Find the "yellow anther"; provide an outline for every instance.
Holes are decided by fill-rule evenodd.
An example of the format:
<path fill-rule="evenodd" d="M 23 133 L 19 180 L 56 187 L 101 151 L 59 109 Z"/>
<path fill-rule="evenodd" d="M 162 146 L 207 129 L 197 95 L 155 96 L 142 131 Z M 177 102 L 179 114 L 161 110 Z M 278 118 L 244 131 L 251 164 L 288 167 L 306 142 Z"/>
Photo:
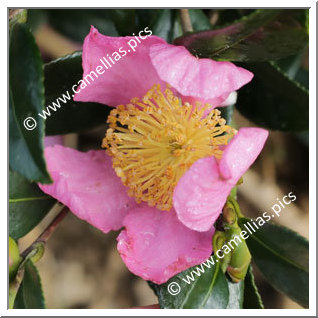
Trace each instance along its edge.
<path fill-rule="evenodd" d="M 234 134 L 235 130 L 225 124 L 225 120 L 220 117 L 220 111 L 216 109 L 209 111 L 212 107 L 208 103 L 203 106 L 197 101 L 194 106 L 188 103 L 183 104 L 181 100 L 168 88 L 162 91 L 160 85 L 154 85 L 145 95 L 142 99 L 134 98 L 127 106 L 121 105 L 111 111 L 107 121 L 111 128 L 107 130 L 102 146 L 107 149 L 108 154 L 113 157 L 113 166 L 117 175 L 121 178 L 123 184 L 129 188 L 128 194 L 134 197 L 138 203 L 143 201 L 162 210 L 169 210 L 172 206 L 172 198 L 174 189 L 179 180 L 196 160 L 209 156 L 220 158 L 222 154 L 222 148 Z"/>

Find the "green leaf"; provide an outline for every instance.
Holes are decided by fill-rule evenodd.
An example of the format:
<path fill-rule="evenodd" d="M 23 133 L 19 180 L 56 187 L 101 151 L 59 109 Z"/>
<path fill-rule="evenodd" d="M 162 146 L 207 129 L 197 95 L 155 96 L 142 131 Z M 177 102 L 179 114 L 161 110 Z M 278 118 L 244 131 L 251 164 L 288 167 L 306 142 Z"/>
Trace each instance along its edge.
<path fill-rule="evenodd" d="M 25 268 L 28 263 L 36 262 L 43 256 L 44 252 L 44 242 L 34 242 L 28 249 L 23 252 L 23 258 L 19 255 L 19 263 L 17 271 L 14 273 L 14 277 L 10 278 L 9 289 L 9 309 L 15 308 L 26 308 L 22 287 L 20 288 L 22 282 L 24 277 L 25 272 Z M 32 278 L 36 284 L 36 279 Z M 31 273 L 34 271 L 32 269 Z"/>
<path fill-rule="evenodd" d="M 206 57 L 221 60 L 248 62 L 265 61 L 279 59 L 297 53 L 307 45 L 308 41 L 308 34 L 306 28 L 306 14 L 307 10 L 292 10 L 260 9 L 232 24 L 220 29 L 190 34 L 184 36 L 176 40 L 175 44 L 185 46 L 194 54 L 200 57 Z"/>
<path fill-rule="evenodd" d="M 30 180 L 45 183 L 50 183 L 51 179 L 47 171 L 43 154 L 44 122 L 37 114 L 43 109 L 44 97 L 43 76 L 42 63 L 39 50 L 35 43 L 34 37 L 25 24 L 15 24 L 10 35 L 9 62 L 9 150 L 9 155 L 10 167 L 15 171 L 17 171 Z M 24 125 L 24 120 L 31 116 L 37 121 L 37 126 L 32 130 L 27 130 Z"/>
<path fill-rule="evenodd" d="M 50 25 L 54 27 L 57 31 L 78 42 L 82 43 L 87 34 L 89 33 L 91 25 L 95 27 L 103 34 L 111 36 L 118 36 L 119 34 L 117 30 L 114 22 L 112 19 L 112 10 L 90 9 L 48 9 L 43 11 L 47 14 Z"/>
<path fill-rule="evenodd" d="M 309 244 L 307 240 L 289 229 L 272 223 L 267 222 L 252 235 L 247 239 L 247 243 L 255 263 L 264 276 L 273 287 L 289 296 L 292 299 L 304 307 L 308 308 L 309 296 Z M 245 218 L 241 218 L 239 222 L 242 228 L 249 220 Z"/>
<path fill-rule="evenodd" d="M 307 50 L 304 51 L 299 54 L 287 57 L 288 58 L 283 59 L 273 62 L 273 65 L 280 69 L 289 79 L 299 83 L 297 84 L 303 87 L 308 91 L 309 87 L 309 73 L 307 69 L 306 69 L 302 66 L 303 60 L 306 56 Z"/>
<path fill-rule="evenodd" d="M 244 282 L 243 280 L 237 283 L 234 283 L 228 279 L 229 297 L 229 301 L 227 306 L 226 309 L 241 309 L 243 308 L 244 294 Z"/>
<path fill-rule="evenodd" d="M 152 285 L 158 297 L 160 306 L 162 308 L 178 309 L 187 308 L 194 308 L 198 309 L 203 308 L 227 308 L 229 301 L 229 289 L 227 279 L 216 262 L 214 266 L 210 263 L 210 269 L 202 264 L 193 267 L 175 276 L 165 283 L 161 285 Z M 177 287 L 176 283 L 179 285 L 181 290 L 179 294 L 175 295 L 171 295 L 168 290 L 169 286 L 175 291 Z M 198 277 L 193 271 L 201 275 Z M 215 258 L 213 256 L 214 261 L 215 263 Z"/>
<path fill-rule="evenodd" d="M 16 239 L 18 239 L 25 235 L 35 227 L 46 215 L 55 203 L 56 200 L 48 196 L 41 191 L 36 184 L 31 183 L 16 172 L 9 171 L 9 235 Z"/>
<path fill-rule="evenodd" d="M 155 12 L 161 10 L 147 10 L 125 9 L 74 9 L 70 10 L 66 9 L 49 9 L 44 11 L 48 16 L 49 23 L 57 30 L 68 37 L 78 42 L 83 42 L 84 39 L 89 32 L 91 24 L 98 29 L 100 33 L 110 36 L 130 36 L 134 33 L 136 34 L 147 26 L 149 26 Z"/>
<path fill-rule="evenodd" d="M 213 14 L 217 16 L 216 23 L 215 21 L 214 28 L 222 28 L 231 24 L 233 24 L 245 16 L 247 16 L 253 12 L 257 10 L 255 9 L 231 9 L 225 8 L 227 9 L 213 9 Z"/>
<path fill-rule="evenodd" d="M 70 10 L 66 9 L 48 9 L 43 11 L 47 14 L 49 22 L 57 31 L 78 42 L 83 42 L 84 39 L 89 32 L 91 24 L 98 29 L 100 33 L 111 36 L 131 36 L 134 32 L 137 36 L 137 33 L 147 27 L 151 27 L 151 23 L 156 15 L 163 10 L 153 9 L 74 9 Z M 31 10 L 35 12 L 40 10 Z"/>
<path fill-rule="evenodd" d="M 82 131 L 88 129 L 90 129 L 105 123 L 111 107 L 97 103 L 75 102 L 72 97 L 72 86 L 78 83 L 78 82 L 82 77 L 83 72 L 82 67 L 82 52 L 76 52 L 76 53 L 60 58 L 45 65 L 44 71 L 45 73 L 45 84 L 46 92 L 45 96 L 46 100 L 46 108 L 59 98 L 64 98 L 61 96 L 69 96 L 64 99 L 68 103 L 63 103 L 60 99 L 60 108 L 57 108 L 57 111 L 50 110 L 51 116 L 47 117 L 46 122 L 46 135 L 56 135 Z"/>
<path fill-rule="evenodd" d="M 168 9 L 160 9 L 162 10 L 157 10 L 157 12 L 150 25 L 150 29 L 151 29 L 153 34 L 158 36 L 166 40 L 166 41 L 171 43 L 175 37 L 181 35 L 182 33 L 181 28 L 181 24 L 178 22 L 177 17 L 177 12 L 176 10 Z"/>
<path fill-rule="evenodd" d="M 145 27 L 149 27 L 151 30 L 151 24 L 153 20 L 154 20 L 158 13 L 159 12 L 163 10 L 155 9 L 136 9 L 135 12 L 136 25 L 138 26 L 139 30 L 141 30 L 145 28 Z"/>
<path fill-rule="evenodd" d="M 192 25 L 194 31 L 200 31 L 207 30 L 211 29 L 211 25 L 208 18 L 204 12 L 200 9 L 189 9 L 189 13 Z"/>
<path fill-rule="evenodd" d="M 152 30 L 153 34 L 163 38 L 168 42 L 172 42 L 176 37 L 182 36 L 182 30 L 179 12 L 179 10 L 171 9 L 160 9 L 162 10 L 157 10 L 150 24 L 150 29 Z M 196 31 L 206 30 L 212 28 L 207 17 L 202 10 L 198 9 L 190 9 L 189 13 L 193 28 Z"/>
<path fill-rule="evenodd" d="M 304 51 L 296 55 L 291 56 L 281 60 L 275 61 L 274 66 L 279 68 L 287 75 L 289 79 L 297 83 L 298 86 L 301 86 L 308 91 L 309 87 L 309 78 L 308 63 L 307 65 L 308 59 L 308 47 Z M 302 143 L 308 147 L 309 145 L 309 130 L 303 132 L 297 133 L 296 136 L 300 141 Z"/>
<path fill-rule="evenodd" d="M 288 131 L 301 131 L 308 130 L 309 122 L 309 98 L 308 91 L 298 83 L 292 80 L 280 69 L 273 63 L 256 63 L 246 65 L 247 68 L 254 73 L 254 77 L 251 83 L 240 89 L 236 106 L 242 114 L 255 123 L 260 126 L 275 130 Z"/>
<path fill-rule="evenodd" d="M 252 267 L 251 264 L 245 278 L 244 299 L 243 309 L 264 309 L 263 303 L 260 295 L 256 286 L 253 273 Z"/>
<path fill-rule="evenodd" d="M 25 264 L 24 276 L 16 297 L 14 304 L 14 309 L 45 309 L 45 303 L 41 284 L 41 280 L 38 272 L 36 268 L 33 264 L 31 260 L 28 260 Z"/>
<path fill-rule="evenodd" d="M 76 41 L 82 42 L 89 31 L 91 25 L 95 26 L 102 34 L 113 36 L 130 36 L 134 33 L 136 34 L 148 26 L 153 32 L 153 34 L 160 36 L 170 42 L 176 37 L 182 35 L 181 26 L 177 12 L 179 10 L 171 9 L 103 9 L 95 10 L 91 9 L 87 10 L 78 9 L 74 10 L 60 9 L 43 10 L 48 15 L 49 23 L 58 31 Z M 198 9 L 189 10 L 194 29 L 195 31 L 210 29 L 209 21 L 203 11 Z"/>
<path fill-rule="evenodd" d="M 41 9 L 28 9 L 27 20 L 27 22 L 26 22 L 30 29 L 33 33 L 42 25 L 45 23 L 47 23 L 47 16 L 45 11 Z"/>
<path fill-rule="evenodd" d="M 111 18 L 113 21 L 120 36 L 132 36 L 134 32 L 135 33 L 136 33 L 141 30 L 139 30 L 136 24 L 135 9 L 112 9 L 114 10 L 109 10 L 107 11 L 111 11 L 110 14 Z"/>
<path fill-rule="evenodd" d="M 24 263 L 21 263 L 14 277 L 10 279 L 9 286 L 9 293 L 8 297 L 9 303 L 9 309 L 13 309 L 16 298 L 24 276 Z"/>

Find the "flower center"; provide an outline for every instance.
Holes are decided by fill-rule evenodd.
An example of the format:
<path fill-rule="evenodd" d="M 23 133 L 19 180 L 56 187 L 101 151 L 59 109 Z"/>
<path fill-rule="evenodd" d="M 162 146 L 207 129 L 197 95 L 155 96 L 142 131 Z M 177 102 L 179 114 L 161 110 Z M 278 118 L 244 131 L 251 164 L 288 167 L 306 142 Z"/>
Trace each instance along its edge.
<path fill-rule="evenodd" d="M 173 191 L 179 180 L 192 164 L 199 159 L 209 156 L 222 157 L 222 148 L 234 134 L 235 130 L 229 126 L 225 125 L 225 120 L 220 117 L 220 111 L 215 109 L 205 115 L 206 111 L 212 107 L 208 104 L 202 106 L 198 101 L 194 107 L 188 103 L 183 103 L 169 88 L 162 92 L 159 85 L 154 85 L 141 101 L 137 98 L 132 99 L 130 105 L 120 105 L 111 111 L 107 121 L 109 127 L 103 140 L 102 147 L 107 148 L 107 152 L 113 159 L 113 167 L 125 186 L 129 188 L 129 195 L 134 196 L 139 203 L 143 201 L 162 210 L 169 210 L 172 206 Z"/>

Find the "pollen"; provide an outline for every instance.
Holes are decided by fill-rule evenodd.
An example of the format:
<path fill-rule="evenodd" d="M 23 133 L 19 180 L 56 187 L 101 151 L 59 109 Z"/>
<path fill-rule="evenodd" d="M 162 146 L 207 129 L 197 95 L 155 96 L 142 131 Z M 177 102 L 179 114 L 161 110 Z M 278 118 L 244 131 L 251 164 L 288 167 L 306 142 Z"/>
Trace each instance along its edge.
<path fill-rule="evenodd" d="M 120 105 L 111 111 L 107 121 L 109 127 L 103 140 L 102 146 L 113 159 L 113 166 L 116 173 L 121 179 L 123 184 L 129 188 L 128 194 L 134 197 L 138 203 L 146 202 L 151 206 L 155 206 L 161 210 L 170 210 L 172 206 L 173 191 L 179 180 L 195 161 L 204 157 L 213 156 L 219 159 L 222 155 L 222 149 L 235 134 L 235 130 L 226 124 L 225 120 L 220 115 L 220 111 L 216 109 L 209 111 L 212 107 L 208 104 L 202 105 L 198 102 L 193 105 L 183 102 L 167 87 L 163 92 L 160 85 L 154 85 L 142 99 L 134 98 L 128 105 Z"/>

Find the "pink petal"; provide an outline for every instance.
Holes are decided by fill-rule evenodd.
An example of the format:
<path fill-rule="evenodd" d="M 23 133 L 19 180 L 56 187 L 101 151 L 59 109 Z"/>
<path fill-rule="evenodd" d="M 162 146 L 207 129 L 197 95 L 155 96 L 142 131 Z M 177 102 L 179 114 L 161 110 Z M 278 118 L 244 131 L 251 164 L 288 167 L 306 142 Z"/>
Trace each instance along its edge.
<path fill-rule="evenodd" d="M 156 83 L 161 84 L 163 83 L 158 76 L 151 62 L 149 55 L 149 47 L 155 44 L 164 43 L 164 40 L 155 36 L 151 36 L 141 40 L 141 43 L 136 42 L 135 37 L 115 37 L 105 36 L 99 33 L 97 29 L 92 26 L 90 32 L 84 41 L 82 62 L 84 71 L 83 79 L 93 71 L 97 74 L 98 78 L 93 75 L 94 81 L 88 80 L 92 83 L 75 95 L 74 100 L 79 101 L 89 101 L 102 103 L 111 106 L 115 106 L 128 103 L 134 97 L 143 97 L 148 90 Z M 135 41 L 137 45 L 134 52 L 127 43 L 130 41 Z M 96 66 L 102 66 L 105 72 L 99 76 L 96 70 Z M 117 51 L 121 58 L 115 62 L 115 56 Z M 111 64 L 111 69 L 107 64 L 103 57 Z M 102 61 L 109 68 L 107 69 L 103 66 Z M 110 61 L 109 57 L 111 57 L 115 64 Z M 133 46 L 134 42 L 129 43 Z M 127 51 L 124 57 L 124 51 Z"/>
<path fill-rule="evenodd" d="M 165 43 L 150 46 L 150 54 L 151 60 L 160 78 L 176 89 L 179 93 L 185 97 L 191 97 L 197 100 L 211 103 L 215 107 L 227 99 L 230 93 L 238 89 L 250 81 L 254 75 L 250 72 L 229 62 L 219 62 L 208 59 L 199 59 L 191 55 L 185 47 L 172 45 Z"/>
<path fill-rule="evenodd" d="M 221 212 L 222 209 L 231 190 L 236 184 L 239 179 L 253 163 L 261 151 L 267 138 L 268 134 L 266 130 L 258 128 L 242 128 L 230 142 L 224 151 L 219 164 L 214 157 L 204 158 L 195 162 L 179 181 L 174 191 L 173 201 L 173 205 L 180 221 L 191 229 L 199 231 L 206 231 L 211 228 Z"/>
<path fill-rule="evenodd" d="M 70 208 L 75 215 L 91 224 L 106 233 L 112 230 L 117 230 L 122 227 L 122 222 L 124 217 L 130 209 L 137 206 L 133 198 L 128 197 L 126 188 L 124 187 L 112 168 L 111 158 L 106 155 L 104 151 L 90 151 L 85 153 L 58 145 L 53 147 L 49 147 L 45 149 L 45 154 L 48 170 L 54 182 L 52 185 L 39 185 L 44 192 L 52 196 Z"/>
<path fill-rule="evenodd" d="M 189 228 L 198 231 L 207 231 L 214 223 L 218 217 L 229 193 L 233 185 L 223 180 L 220 176 L 217 162 L 214 157 L 210 157 L 201 159 L 195 162 L 179 181 L 174 191 L 173 201 L 173 205 L 180 221 Z"/>
<path fill-rule="evenodd" d="M 263 148 L 268 136 L 268 131 L 264 129 L 260 128 L 255 128 L 251 127 L 249 128 L 241 128 L 236 135 L 231 141 L 224 151 L 221 159 L 219 165 L 220 172 L 223 178 L 231 178 L 232 182 L 236 184 L 240 178 L 254 162 L 260 153 Z"/>
<path fill-rule="evenodd" d="M 174 211 L 160 211 L 154 208 L 143 205 L 142 207 L 131 210 L 124 220 L 125 229 L 120 234 L 117 239 L 119 243 L 117 247 L 120 254 L 130 271 L 146 280 L 150 280 L 155 283 L 160 284 L 164 283 L 170 278 L 180 272 L 192 266 L 205 261 L 212 254 L 212 236 L 215 229 L 202 233 L 193 231 L 184 226 L 177 218 Z"/>

